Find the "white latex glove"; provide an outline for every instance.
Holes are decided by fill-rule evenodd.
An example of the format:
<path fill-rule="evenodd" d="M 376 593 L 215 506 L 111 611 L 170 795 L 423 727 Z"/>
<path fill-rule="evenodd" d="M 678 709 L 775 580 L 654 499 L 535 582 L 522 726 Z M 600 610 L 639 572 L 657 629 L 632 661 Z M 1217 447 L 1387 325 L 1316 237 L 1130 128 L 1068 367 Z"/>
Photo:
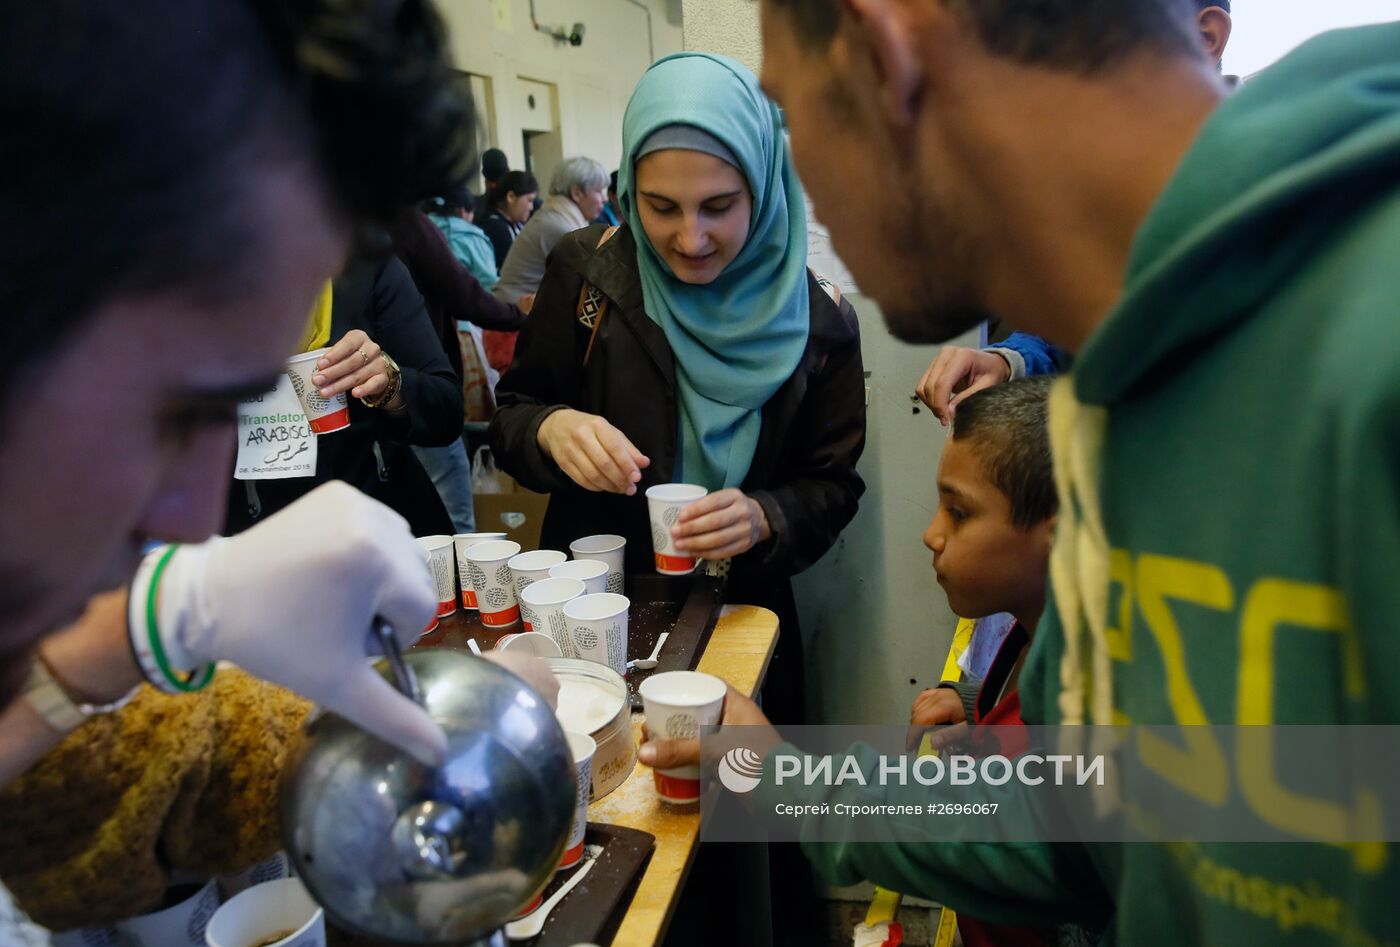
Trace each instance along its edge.
<path fill-rule="evenodd" d="M 253 675 L 288 688 L 432 765 L 443 762 L 447 744 L 442 727 L 371 668 L 368 657 L 383 653 L 372 633 L 378 619 L 389 623 L 404 648 L 414 643 L 435 612 L 438 597 L 431 575 L 405 521 L 393 511 L 342 482 L 326 483 L 260 524 L 236 536 L 180 548 L 171 559 L 160 582 L 158 609 L 160 634 L 172 666 L 189 670 L 211 661 L 228 660 Z"/>

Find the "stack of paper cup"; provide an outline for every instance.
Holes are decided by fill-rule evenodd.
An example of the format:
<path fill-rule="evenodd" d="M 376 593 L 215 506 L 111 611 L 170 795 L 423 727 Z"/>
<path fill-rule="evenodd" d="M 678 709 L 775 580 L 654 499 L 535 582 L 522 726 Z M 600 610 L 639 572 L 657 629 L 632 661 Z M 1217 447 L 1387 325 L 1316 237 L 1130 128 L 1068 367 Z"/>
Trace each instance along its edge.
<path fill-rule="evenodd" d="M 590 559 L 602 561 L 608 564 L 608 571 L 605 591 L 623 595 L 625 588 L 625 561 L 626 539 L 622 535 L 606 534 L 599 534 L 578 539 L 570 544 L 570 553 L 575 560 Z"/>
<path fill-rule="evenodd" d="M 654 674 L 642 682 L 637 690 L 643 702 L 646 724 L 654 739 L 663 740 L 695 739 L 699 737 L 701 727 L 715 725 L 720 722 L 727 686 L 724 681 L 711 675 L 690 671 L 671 671 Z M 700 771 L 698 766 L 653 771 L 657 793 L 665 802 L 684 804 L 698 800 L 700 793 Z"/>
<path fill-rule="evenodd" d="M 576 657 L 564 614 L 564 608 L 567 603 L 585 594 L 585 583 L 579 579 L 551 577 L 528 585 L 520 595 L 521 614 L 526 626 L 535 631 L 547 634 L 555 641 L 564 657 Z"/>
<path fill-rule="evenodd" d="M 593 594 L 608 591 L 608 579 L 610 571 L 608 564 L 600 560 L 577 558 L 552 567 L 549 571 L 550 578 L 571 578 L 581 580 L 584 584 L 586 593 Z"/>
<path fill-rule="evenodd" d="M 481 533 L 453 534 L 453 538 L 462 606 L 469 610 L 477 610 L 478 606 L 475 592 L 471 585 L 469 571 L 467 567 L 466 551 L 472 546 L 482 542 L 506 539 L 506 532 L 486 532 Z"/>
<path fill-rule="evenodd" d="M 424 565 L 430 577 L 433 577 L 434 584 L 436 588 L 436 579 L 433 575 L 432 560 L 432 553 L 428 550 L 422 547 L 420 542 L 420 549 L 423 559 Z M 420 633 L 420 637 L 430 634 L 438 628 L 439 624 L 439 619 L 436 611 L 427 626 Z"/>
<path fill-rule="evenodd" d="M 592 762 L 597 745 L 591 736 L 566 731 L 566 737 L 572 754 L 576 773 L 576 803 L 574 821 L 558 868 L 564 869 L 571 868 L 581 860 L 584 852 L 584 842 L 592 783 Z"/>
<path fill-rule="evenodd" d="M 515 591 L 514 578 L 508 565 L 509 560 L 520 553 L 520 544 L 507 540 L 494 540 L 473 545 L 466 551 L 471 582 L 477 597 L 482 623 L 491 628 L 509 627 L 519 621 L 519 608 Z"/>
<path fill-rule="evenodd" d="M 628 634 L 628 614 L 630 602 L 625 596 L 613 593 L 581 595 L 564 605 L 564 615 L 568 625 L 570 638 L 577 658 L 609 666 L 620 675 L 625 675 Z"/>
<path fill-rule="evenodd" d="M 314 433 L 320 435 L 342 430 L 350 425 L 347 396 L 344 392 L 328 400 L 321 396 L 319 390 L 312 382 L 312 377 L 319 371 L 316 366 L 317 362 L 329 349 L 322 348 L 294 357 L 288 361 L 286 371 L 306 414 L 310 428 Z"/>
<path fill-rule="evenodd" d="M 454 539 L 448 535 L 435 535 L 417 538 L 417 542 L 430 556 L 429 564 L 433 575 L 438 597 L 437 617 L 441 618 L 453 614 L 458 608 L 457 581 L 454 566 Z"/>
<path fill-rule="evenodd" d="M 697 563 L 696 557 L 684 554 L 676 549 L 671 532 L 685 506 L 707 495 L 708 491 L 704 486 L 684 484 L 663 484 L 650 487 L 646 492 L 650 516 L 656 569 L 662 575 L 686 575 L 693 572 Z"/>
<path fill-rule="evenodd" d="M 235 896 L 218 909 L 209 923 L 206 934 L 209 947 L 249 947 L 254 944 L 270 947 L 326 947 L 326 937 L 323 911 L 313 900 L 300 880 L 293 877 L 254 886 Z"/>

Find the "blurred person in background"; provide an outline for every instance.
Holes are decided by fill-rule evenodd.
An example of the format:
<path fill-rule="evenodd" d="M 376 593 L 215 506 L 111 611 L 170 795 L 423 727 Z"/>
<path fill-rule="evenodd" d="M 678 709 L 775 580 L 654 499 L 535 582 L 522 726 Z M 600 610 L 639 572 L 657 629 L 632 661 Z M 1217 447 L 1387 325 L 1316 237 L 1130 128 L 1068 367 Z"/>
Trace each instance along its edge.
<path fill-rule="evenodd" d="M 499 273 L 515 239 L 534 212 L 539 186 L 535 178 L 527 172 L 513 171 L 506 174 L 497 185 L 483 196 L 486 207 L 476 213 L 474 222 L 488 235 L 492 243 L 497 271 Z"/>

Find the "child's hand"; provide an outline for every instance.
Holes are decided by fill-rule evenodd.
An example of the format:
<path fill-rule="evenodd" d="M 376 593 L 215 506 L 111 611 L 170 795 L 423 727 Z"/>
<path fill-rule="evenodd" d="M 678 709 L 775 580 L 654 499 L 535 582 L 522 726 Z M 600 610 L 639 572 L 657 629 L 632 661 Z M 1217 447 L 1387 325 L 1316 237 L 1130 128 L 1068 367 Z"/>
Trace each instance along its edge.
<path fill-rule="evenodd" d="M 915 700 L 911 713 L 911 719 L 906 742 L 906 749 L 912 751 L 920 744 L 923 733 L 935 727 L 966 723 L 966 712 L 961 698 L 955 690 L 945 687 L 925 689 Z M 935 748 L 954 741 L 954 737 L 940 739 L 942 733 L 934 733 Z M 957 728 L 960 733 L 966 728 Z"/>

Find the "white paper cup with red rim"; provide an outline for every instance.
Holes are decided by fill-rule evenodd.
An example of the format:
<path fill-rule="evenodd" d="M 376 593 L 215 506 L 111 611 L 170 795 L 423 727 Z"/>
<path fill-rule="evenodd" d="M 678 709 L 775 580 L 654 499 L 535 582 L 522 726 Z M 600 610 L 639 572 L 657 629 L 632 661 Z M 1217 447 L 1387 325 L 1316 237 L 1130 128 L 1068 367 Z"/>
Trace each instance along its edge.
<path fill-rule="evenodd" d="M 576 774 L 576 802 L 574 818 L 564 853 L 559 864 L 560 869 L 572 868 L 581 861 L 585 847 L 584 843 L 592 785 L 592 762 L 596 749 L 596 743 L 590 735 L 566 731 L 565 735 L 572 755 Z"/>
<path fill-rule="evenodd" d="M 423 559 L 424 566 L 430 577 L 433 577 L 432 562 L 432 553 L 419 544 Z M 423 637 L 437 630 L 439 626 L 439 620 L 436 611 L 427 626 L 420 632 L 419 637 Z M 434 577 L 434 584 L 436 587 L 436 581 Z"/>
<path fill-rule="evenodd" d="M 575 559 L 552 567 L 549 571 L 550 578 L 571 578 L 584 582 L 585 594 L 595 594 L 608 591 L 607 582 L 610 570 L 609 565 L 601 560 L 591 559 Z"/>
<path fill-rule="evenodd" d="M 503 532 L 480 532 L 474 533 L 456 534 L 452 535 L 461 599 L 462 608 L 474 611 L 478 609 L 476 594 L 470 583 L 470 575 L 467 566 L 466 551 L 474 545 L 487 541 L 506 540 L 507 534 Z"/>
<path fill-rule="evenodd" d="M 656 568 L 657 572 L 664 575 L 687 575 L 693 573 L 697 564 L 697 558 L 677 550 L 670 530 L 677 524 L 682 510 L 688 505 L 707 495 L 709 491 L 703 486 L 688 484 L 662 484 L 648 488 L 646 492 L 649 510 Z"/>
<path fill-rule="evenodd" d="M 417 538 L 417 542 L 429 555 L 429 566 L 433 576 L 438 598 L 437 617 L 446 617 L 456 612 L 458 606 L 457 579 L 454 564 L 453 538 L 448 535 L 434 535 Z"/>
<path fill-rule="evenodd" d="M 519 596 L 522 618 L 533 631 L 549 635 L 557 644 L 563 657 L 575 657 L 573 644 L 569 634 L 567 621 L 564 615 L 564 608 L 567 603 L 587 593 L 585 584 L 582 580 L 560 577 L 551 577 L 529 584 Z"/>
<path fill-rule="evenodd" d="M 590 559 L 606 562 L 609 568 L 604 591 L 620 594 L 625 594 L 625 562 L 626 540 L 624 536 L 612 534 L 601 534 L 581 538 L 570 543 L 570 553 L 574 560 Z"/>
<path fill-rule="evenodd" d="M 282 938 L 270 942 L 268 947 L 326 947 L 324 913 L 312 898 L 301 881 L 295 878 L 286 878 L 256 885 L 235 896 L 218 909 L 208 925 L 206 936 L 209 947 L 245 947 L 265 943 L 267 938 L 282 933 Z"/>
<path fill-rule="evenodd" d="M 503 635 L 497 642 L 493 650 L 540 658 L 555 658 L 562 657 L 562 650 L 551 636 L 537 632 L 522 632 Z"/>
<path fill-rule="evenodd" d="M 701 727 L 715 725 L 720 722 L 727 686 L 721 678 L 695 671 L 670 671 L 653 674 L 640 684 L 638 692 L 643 702 L 645 720 L 653 739 L 662 740 L 694 739 L 699 737 Z M 700 793 L 700 768 L 695 766 L 653 770 L 655 787 L 661 800 L 675 804 L 688 804 L 698 800 Z"/>
<path fill-rule="evenodd" d="M 583 594 L 564 605 L 564 615 L 576 658 L 605 665 L 625 677 L 628 636 L 629 598 L 613 593 Z"/>
<path fill-rule="evenodd" d="M 520 544 L 507 540 L 494 540 L 473 545 L 467 551 L 467 559 L 472 585 L 475 591 L 482 623 L 489 628 L 505 628 L 516 624 L 521 616 L 515 592 L 514 577 L 508 565 L 509 560 L 520 553 Z"/>
<path fill-rule="evenodd" d="M 514 576 L 517 601 L 528 585 L 548 578 L 550 568 L 567 560 L 566 554 L 552 550 L 536 550 L 521 553 L 511 559 L 508 564 Z M 530 631 L 535 630 L 528 617 L 524 616 L 525 630 Z"/>
<path fill-rule="evenodd" d="M 307 417 L 310 429 L 318 436 L 342 430 L 350 425 L 347 395 L 342 393 L 327 399 L 321 396 L 319 388 L 312 382 L 312 377 L 318 373 L 317 362 L 330 349 L 323 348 L 288 359 L 286 371 Z"/>

